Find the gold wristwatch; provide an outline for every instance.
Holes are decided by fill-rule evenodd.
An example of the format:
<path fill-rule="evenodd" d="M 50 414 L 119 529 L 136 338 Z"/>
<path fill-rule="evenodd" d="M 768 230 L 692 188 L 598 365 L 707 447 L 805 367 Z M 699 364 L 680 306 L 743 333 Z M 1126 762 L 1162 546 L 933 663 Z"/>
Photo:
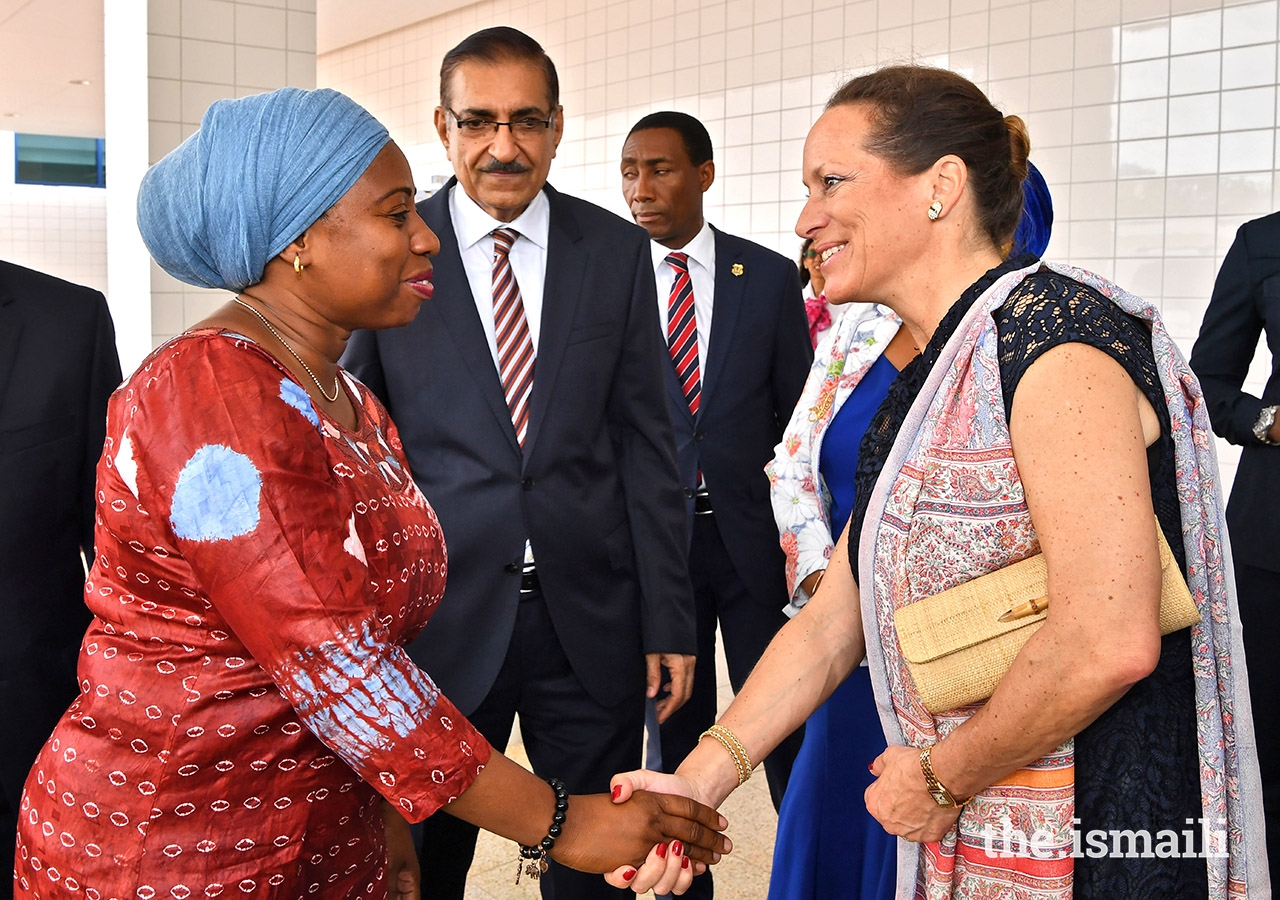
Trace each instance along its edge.
<path fill-rule="evenodd" d="M 960 807 L 967 803 L 972 797 L 957 800 L 950 792 L 937 778 L 934 772 L 931 761 L 931 745 L 920 752 L 920 764 L 925 779 L 928 792 L 939 807 L 952 809 Z"/>

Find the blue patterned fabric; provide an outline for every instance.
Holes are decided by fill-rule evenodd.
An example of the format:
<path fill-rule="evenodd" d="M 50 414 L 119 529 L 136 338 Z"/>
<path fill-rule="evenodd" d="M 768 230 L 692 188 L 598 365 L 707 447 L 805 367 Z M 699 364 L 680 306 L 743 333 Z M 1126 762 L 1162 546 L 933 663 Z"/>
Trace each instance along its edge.
<path fill-rule="evenodd" d="M 196 451 L 180 472 L 174 491 L 170 519 L 175 535 L 186 540 L 210 541 L 228 540 L 254 531 L 258 525 L 261 478 L 258 470 L 248 457 L 221 444 L 206 444 Z"/>
<path fill-rule="evenodd" d="M 386 129 L 362 107 L 338 91 L 286 89 L 211 104 L 198 131 L 151 168 L 142 179 L 138 200 L 138 225 L 149 251 L 163 269 L 183 282 L 198 286 L 239 291 L 261 280 L 266 263 L 290 244 L 348 191 L 390 139 Z"/>

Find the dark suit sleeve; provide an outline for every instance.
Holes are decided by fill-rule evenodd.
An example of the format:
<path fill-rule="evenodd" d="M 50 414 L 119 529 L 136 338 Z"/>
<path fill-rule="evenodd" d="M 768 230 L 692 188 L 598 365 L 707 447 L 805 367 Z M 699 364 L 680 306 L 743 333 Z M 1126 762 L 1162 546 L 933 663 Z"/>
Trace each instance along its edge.
<path fill-rule="evenodd" d="M 390 411 L 385 381 L 376 334 L 368 329 L 354 332 L 340 361 L 341 365 L 354 375 L 376 395 Z"/>
<path fill-rule="evenodd" d="M 808 322 L 797 270 L 789 263 L 784 272 L 781 301 L 778 305 L 778 317 L 775 327 L 775 342 L 772 379 L 774 411 L 779 435 L 788 423 L 805 384 L 813 358 L 813 346 L 809 335 Z"/>
<path fill-rule="evenodd" d="M 667 409 L 661 361 L 665 350 L 654 310 L 656 289 L 648 241 L 638 242 L 624 348 L 609 392 L 608 414 L 619 456 L 619 470 L 625 494 L 642 598 L 643 647 L 646 653 L 662 652 L 692 655 L 696 653 L 696 630 L 692 590 L 688 575 L 685 504 L 675 459 L 674 439 Z"/>
<path fill-rule="evenodd" d="M 122 375 L 116 344 L 113 323 L 104 295 L 94 291 L 94 328 L 91 369 L 85 413 L 85 445 L 80 476 L 80 488 L 79 543 L 87 562 L 92 565 L 94 557 L 94 536 L 96 469 L 105 442 L 107 406 L 110 396 L 121 383 Z"/>
<path fill-rule="evenodd" d="M 1241 227 L 1221 267 L 1190 360 L 1190 365 L 1200 380 L 1215 433 L 1232 443 L 1240 445 L 1260 444 L 1251 430 L 1262 408 L 1262 400 L 1241 390 L 1256 350 L 1260 334 L 1264 326 L 1257 295 L 1261 285 L 1251 263 L 1248 226 Z"/>

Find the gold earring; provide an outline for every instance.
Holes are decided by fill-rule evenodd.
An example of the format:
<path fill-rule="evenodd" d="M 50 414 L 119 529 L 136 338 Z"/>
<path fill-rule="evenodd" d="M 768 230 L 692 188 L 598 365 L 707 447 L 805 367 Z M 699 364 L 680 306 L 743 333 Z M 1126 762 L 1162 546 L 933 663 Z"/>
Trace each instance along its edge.
<path fill-rule="evenodd" d="M 928 218 L 932 221 L 937 220 L 942 212 L 943 206 L 939 200 L 934 200 L 928 208 L 927 213 Z"/>
<path fill-rule="evenodd" d="M 293 267 L 297 277 L 301 278 L 305 267 L 302 263 L 299 254 L 295 254 L 295 258 L 293 262 Z"/>

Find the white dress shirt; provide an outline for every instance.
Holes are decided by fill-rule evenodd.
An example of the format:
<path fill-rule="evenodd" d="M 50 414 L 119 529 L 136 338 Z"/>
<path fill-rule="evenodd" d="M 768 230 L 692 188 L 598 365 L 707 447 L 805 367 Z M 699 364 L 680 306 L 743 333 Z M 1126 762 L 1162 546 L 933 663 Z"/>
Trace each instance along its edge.
<path fill-rule="evenodd" d="M 479 207 L 458 184 L 450 192 L 450 213 L 462 261 L 496 369 L 500 372 L 493 307 L 492 274 L 494 247 L 493 230 L 508 227 L 519 233 L 509 252 L 509 260 L 518 285 L 536 358 L 543 301 L 549 228 L 549 200 L 541 190 L 522 214 L 510 223 L 499 222 Z"/>
<path fill-rule="evenodd" d="M 519 289 L 535 354 L 535 370 L 543 301 L 549 231 L 549 201 L 541 190 L 526 209 L 511 223 L 501 223 L 479 207 L 458 184 L 450 192 L 450 214 L 463 264 L 496 370 L 501 375 L 497 344 L 493 305 L 492 274 L 494 247 L 493 230 L 509 227 L 519 233 L 509 252 L 509 261 Z M 530 541 L 526 540 L 523 563 L 527 570 L 533 567 L 534 559 Z"/>
<path fill-rule="evenodd" d="M 696 321 L 700 379 L 705 378 L 705 369 L 713 316 L 715 273 L 715 235 L 709 224 L 704 221 L 702 228 L 690 242 L 678 250 L 672 250 L 655 241 L 651 242 L 658 298 L 659 320 L 664 340 L 667 336 L 670 295 L 677 271 L 665 260 L 669 254 L 677 252 L 688 254 L 688 265 L 694 296 L 694 308 Z"/>

